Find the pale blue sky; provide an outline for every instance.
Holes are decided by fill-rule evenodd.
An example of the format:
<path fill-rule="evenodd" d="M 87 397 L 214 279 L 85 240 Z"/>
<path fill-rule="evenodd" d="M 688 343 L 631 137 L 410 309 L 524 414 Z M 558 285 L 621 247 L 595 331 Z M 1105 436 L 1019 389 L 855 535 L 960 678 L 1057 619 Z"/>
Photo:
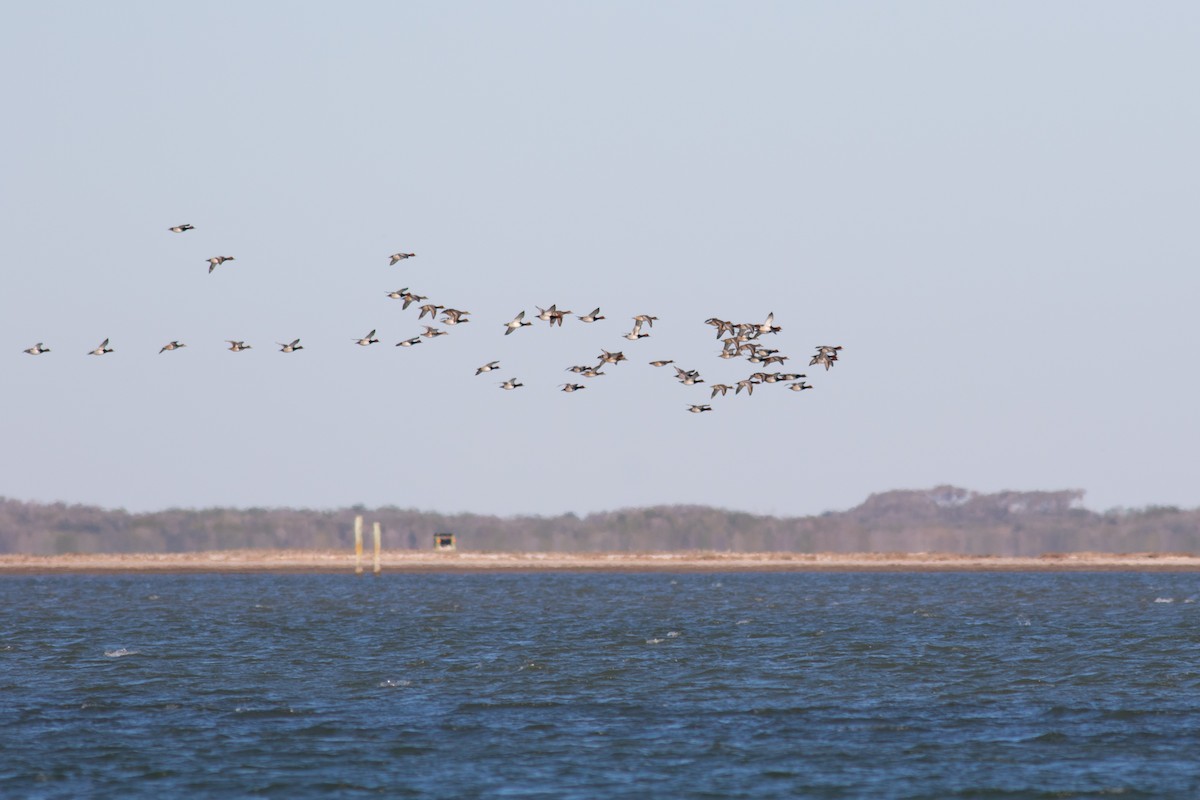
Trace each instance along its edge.
<path fill-rule="evenodd" d="M 1087 506 L 1196 505 L 1198 276 L 1200 7 L 1192 3 L 45 3 L 6 4 L 0 12 L 2 290 L 0 294 L 1 495 L 122 507 L 395 505 L 447 512 L 553 513 L 684 502 L 792 516 L 854 506 L 871 492 L 951 483 L 979 490 L 1085 488 Z M 711 383 L 745 377 L 755 366 L 719 358 L 708 316 L 758 322 L 771 310 L 784 331 L 772 339 L 817 388 L 798 394 L 776 387 L 714 400 L 713 414 L 687 414 Z M 404 286 L 472 313 L 472 323 L 414 349 L 392 347 L 422 327 L 384 293 Z M 581 313 L 600 305 L 608 321 L 502 334 L 503 321 L 552 302 Z M 555 388 L 603 348 L 624 350 L 631 359 L 572 395 Z M 686 388 L 645 363 L 662 357 L 700 370 L 708 384 Z M 620 338 L 637 312 L 660 316 L 650 338 L 633 344 Z M 845 346 L 832 372 L 805 367 L 816 344 Z M 272 343 L 298 337 L 307 349 L 283 356 Z M 99 359 L 84 354 L 107 336 L 117 352 Z M 385 341 L 368 349 L 351 342 L 374 327 Z M 238 259 L 208 275 L 205 259 L 216 254 Z M 478 364 L 500 358 L 502 372 L 475 377 Z M 419 256 L 391 268 L 386 256 L 401 249 Z M 40 340 L 53 351 L 36 359 L 20 352 Z M 227 337 L 254 345 L 246 354 L 223 350 Z M 513 375 L 528 386 L 504 393 L 496 383 Z M 165 229 L 185 221 L 197 229 L 179 236 Z M 172 338 L 190 346 L 158 355 Z"/>

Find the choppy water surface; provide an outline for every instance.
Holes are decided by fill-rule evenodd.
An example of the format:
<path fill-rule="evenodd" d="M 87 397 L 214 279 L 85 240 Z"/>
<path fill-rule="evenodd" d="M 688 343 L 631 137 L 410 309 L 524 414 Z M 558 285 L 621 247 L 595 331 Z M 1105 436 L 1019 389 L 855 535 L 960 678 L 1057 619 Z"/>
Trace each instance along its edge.
<path fill-rule="evenodd" d="M 269 576 L 257 575 L 0 578 L 0 797 L 232 796 L 595 797 L 1200 797 L 1200 576 L 1185 574 L 526 574 L 514 575 Z"/>

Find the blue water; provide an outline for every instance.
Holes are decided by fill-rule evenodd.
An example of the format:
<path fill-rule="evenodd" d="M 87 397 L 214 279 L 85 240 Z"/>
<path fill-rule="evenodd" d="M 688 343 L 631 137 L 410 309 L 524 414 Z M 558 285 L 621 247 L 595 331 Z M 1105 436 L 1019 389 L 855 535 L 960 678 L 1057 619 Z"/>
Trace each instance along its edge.
<path fill-rule="evenodd" d="M 28 798 L 133 797 L 456 797 L 626 798 L 913 797 L 1200 797 L 1200 604 L 1200 575 L 1177 574 L 654 574 L 391 575 L 212 575 L 13 577 L 0 579 L 0 796 Z"/>

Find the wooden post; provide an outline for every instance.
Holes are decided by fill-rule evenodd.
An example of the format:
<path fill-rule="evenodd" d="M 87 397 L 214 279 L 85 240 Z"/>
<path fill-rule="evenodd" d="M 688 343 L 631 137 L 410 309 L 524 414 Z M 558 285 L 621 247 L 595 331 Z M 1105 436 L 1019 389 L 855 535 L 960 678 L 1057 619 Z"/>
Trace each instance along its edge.
<path fill-rule="evenodd" d="M 381 551 L 381 528 L 380 523 L 376 521 L 373 525 L 374 551 L 373 573 L 378 576 L 381 571 L 381 565 L 380 561 Z"/>
<path fill-rule="evenodd" d="M 363 547 L 363 517 L 359 515 L 355 517 L 354 527 L 355 545 L 355 574 L 362 574 L 363 569 L 361 563 Z"/>

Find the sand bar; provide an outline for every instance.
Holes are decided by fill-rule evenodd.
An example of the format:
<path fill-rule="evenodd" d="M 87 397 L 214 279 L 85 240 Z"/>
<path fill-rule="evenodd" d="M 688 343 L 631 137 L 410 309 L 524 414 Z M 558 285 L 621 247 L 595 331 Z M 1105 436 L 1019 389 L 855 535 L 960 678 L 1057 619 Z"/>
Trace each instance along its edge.
<path fill-rule="evenodd" d="M 1181 553 L 1141 553 L 1119 554 L 1093 553 L 1048 554 L 1038 557 L 1003 557 L 929 553 L 747 553 L 710 552 L 652 553 L 443 553 L 410 551 L 385 554 L 380 561 L 383 573 L 457 573 L 569 571 L 640 572 L 703 572 L 960 571 L 983 572 L 1042 571 L 1200 571 L 1200 556 Z M 0 554 L 0 574 L 177 573 L 260 572 L 285 573 L 354 573 L 354 552 L 307 550 L 232 550 L 188 553 L 123 554 L 71 554 L 48 556 Z M 365 573 L 372 572 L 371 557 L 366 554 L 361 563 Z"/>

